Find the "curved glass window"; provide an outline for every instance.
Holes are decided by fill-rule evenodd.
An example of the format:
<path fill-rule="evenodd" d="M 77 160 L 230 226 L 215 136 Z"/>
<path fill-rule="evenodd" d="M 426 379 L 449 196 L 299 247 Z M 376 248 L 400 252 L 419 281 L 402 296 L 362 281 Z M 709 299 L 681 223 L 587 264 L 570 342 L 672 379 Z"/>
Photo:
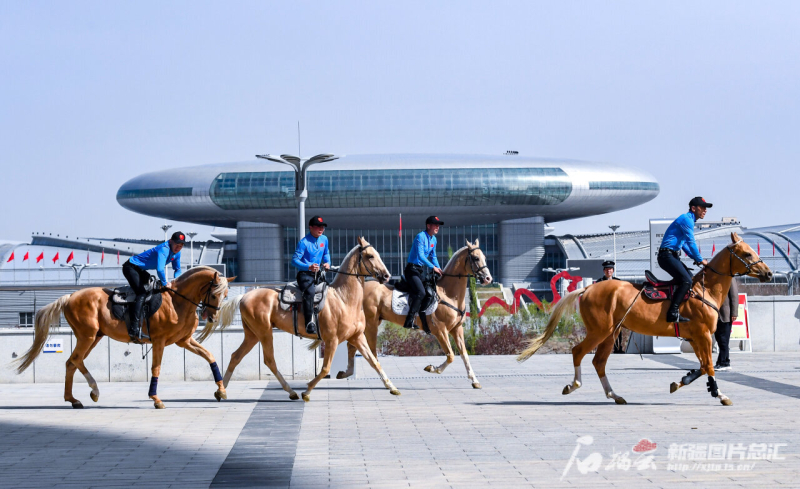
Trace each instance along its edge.
<path fill-rule="evenodd" d="M 386 170 L 351 170 L 317 171 L 308 173 L 308 206 L 312 208 L 463 206 L 523 205 L 553 205 L 563 202 L 571 193 L 572 185 L 566 173 L 561 168 L 501 168 L 455 169 Z M 210 197 L 215 204 L 224 210 L 290 208 L 295 208 L 294 172 L 248 172 L 244 173 L 220 173 L 210 187 Z"/>
<path fill-rule="evenodd" d="M 590 181 L 589 186 L 590 190 L 623 190 L 646 191 L 653 191 L 658 192 L 660 189 L 659 184 L 655 182 L 641 182 L 619 181 Z"/>
<path fill-rule="evenodd" d="M 183 188 L 161 188 L 143 189 L 119 190 L 116 197 L 118 200 L 123 199 L 145 198 L 162 197 L 171 197 L 192 196 L 192 187 L 187 187 Z"/>

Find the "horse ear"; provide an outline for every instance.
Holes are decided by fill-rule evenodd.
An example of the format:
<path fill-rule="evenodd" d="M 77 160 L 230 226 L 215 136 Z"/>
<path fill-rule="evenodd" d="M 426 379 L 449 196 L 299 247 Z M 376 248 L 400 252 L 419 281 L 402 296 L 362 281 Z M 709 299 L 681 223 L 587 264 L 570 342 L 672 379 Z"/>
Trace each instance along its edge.
<path fill-rule="evenodd" d="M 740 241 L 740 239 L 737 233 L 735 232 L 731 232 L 731 239 L 733 243 Z"/>
<path fill-rule="evenodd" d="M 476 238 L 474 242 L 474 247 L 477 248 L 479 247 L 479 238 Z"/>
<path fill-rule="evenodd" d="M 364 246 L 366 242 L 363 237 L 364 236 L 358 236 L 357 239 L 358 244 L 363 247 Z"/>
<path fill-rule="evenodd" d="M 230 277 L 226 278 L 227 282 L 229 283 L 235 281 L 235 278 L 236 280 L 237 276 L 232 276 L 234 277 Z"/>

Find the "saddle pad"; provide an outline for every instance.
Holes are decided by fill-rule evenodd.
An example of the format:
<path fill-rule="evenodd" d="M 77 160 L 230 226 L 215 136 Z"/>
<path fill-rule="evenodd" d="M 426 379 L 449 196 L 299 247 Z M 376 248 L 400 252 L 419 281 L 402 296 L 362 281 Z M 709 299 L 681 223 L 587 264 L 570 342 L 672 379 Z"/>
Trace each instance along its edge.
<path fill-rule="evenodd" d="M 645 285 L 644 288 L 643 293 L 647 298 L 652 300 L 659 301 L 670 300 L 673 294 L 674 286 L 662 287 L 654 287 L 650 285 Z M 688 292 L 684 298 L 684 301 L 689 299 L 689 294 Z"/>
<path fill-rule="evenodd" d="M 162 304 L 163 300 L 162 294 L 153 294 L 145 303 L 146 318 L 151 318 L 159 309 Z M 114 296 L 110 296 L 112 315 L 117 319 L 124 319 L 126 310 L 130 307 L 132 307 L 133 299 L 129 302 L 124 302 L 114 301 Z"/>
<path fill-rule="evenodd" d="M 409 310 L 408 299 L 408 293 L 398 291 L 396 288 L 392 292 L 392 309 L 395 314 L 402 315 L 407 315 Z M 429 307 L 423 312 L 428 316 L 432 315 L 436 310 L 438 306 L 438 300 L 433 300 Z"/>
<path fill-rule="evenodd" d="M 293 304 L 301 304 L 302 300 L 302 293 L 298 287 L 296 282 L 291 282 L 278 291 L 280 309 L 288 312 Z M 328 286 L 325 282 L 315 285 L 314 303 L 318 311 L 323 310 L 328 291 Z"/>

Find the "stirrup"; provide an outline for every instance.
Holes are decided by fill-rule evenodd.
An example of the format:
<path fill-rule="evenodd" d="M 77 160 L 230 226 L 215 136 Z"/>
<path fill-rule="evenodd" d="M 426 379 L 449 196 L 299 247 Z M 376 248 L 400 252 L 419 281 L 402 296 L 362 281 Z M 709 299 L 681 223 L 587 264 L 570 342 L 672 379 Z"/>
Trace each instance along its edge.
<path fill-rule="evenodd" d="M 312 335 L 317 335 L 318 333 L 317 326 L 315 322 L 311 321 L 312 322 L 307 323 L 305 329 L 306 329 L 306 333 Z"/>
<path fill-rule="evenodd" d="M 403 325 L 404 328 L 409 329 L 418 329 L 418 326 L 416 324 L 416 314 L 408 314 L 405 321 Z"/>
<path fill-rule="evenodd" d="M 667 322 L 670 323 L 685 323 L 690 321 L 690 319 L 682 316 L 678 313 L 677 313 L 673 316 L 668 313 L 667 318 Z"/>

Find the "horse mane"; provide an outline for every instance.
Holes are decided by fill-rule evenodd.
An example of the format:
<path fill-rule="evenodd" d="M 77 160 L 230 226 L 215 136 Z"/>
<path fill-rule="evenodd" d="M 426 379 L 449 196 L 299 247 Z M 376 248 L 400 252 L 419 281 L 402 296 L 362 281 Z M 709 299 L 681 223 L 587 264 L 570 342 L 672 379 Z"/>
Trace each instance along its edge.
<path fill-rule="evenodd" d="M 181 284 L 185 281 L 189 280 L 193 275 L 206 271 L 215 272 L 219 272 L 215 269 L 207 266 L 197 266 L 192 268 L 191 268 L 174 279 L 175 284 Z M 228 285 L 227 280 L 219 280 L 215 286 L 211 289 L 211 294 L 218 297 L 228 289 Z"/>
<path fill-rule="evenodd" d="M 339 268 L 341 270 L 348 273 L 358 273 L 358 270 L 354 271 L 350 271 L 350 263 L 353 258 L 353 256 L 357 249 L 360 249 L 360 245 L 357 245 L 351 249 L 343 259 Z M 338 286 L 340 280 L 345 280 L 349 276 L 342 274 L 338 274 L 334 280 L 331 284 L 331 286 Z"/>
<path fill-rule="evenodd" d="M 447 264 L 443 270 L 443 273 L 452 274 L 453 270 L 457 265 L 458 260 L 456 260 L 464 250 L 469 247 L 465 246 L 456 251 L 450 259 Z"/>

